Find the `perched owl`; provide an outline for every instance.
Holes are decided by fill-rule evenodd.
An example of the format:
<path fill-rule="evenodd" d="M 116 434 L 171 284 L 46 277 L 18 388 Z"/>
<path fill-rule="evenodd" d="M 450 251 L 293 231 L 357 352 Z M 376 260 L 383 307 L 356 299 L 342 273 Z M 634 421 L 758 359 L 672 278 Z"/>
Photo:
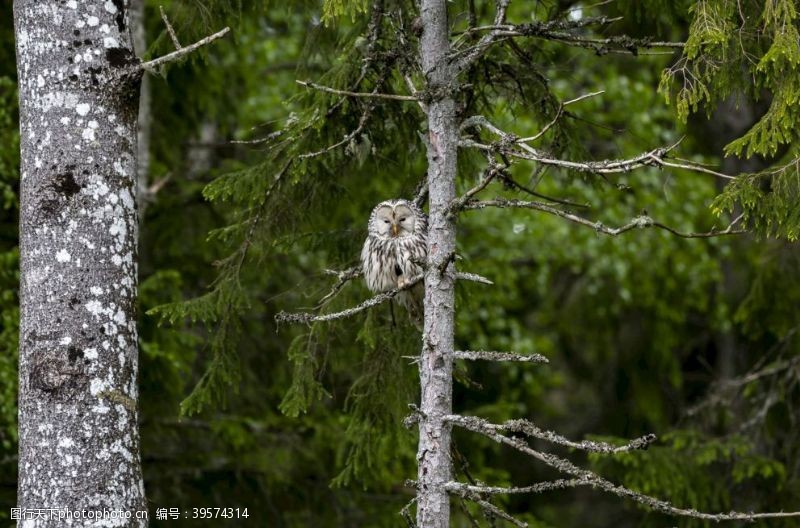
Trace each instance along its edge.
<path fill-rule="evenodd" d="M 385 201 L 377 205 L 371 213 L 368 224 L 368 234 L 361 253 L 362 266 L 367 286 L 373 292 L 379 293 L 400 287 L 424 271 L 422 265 L 427 257 L 427 217 L 414 203 L 406 200 L 399 199 Z M 410 289 L 399 293 L 397 297 L 399 303 L 407 309 L 412 320 L 418 328 L 422 328 L 424 313 L 424 284 L 420 282 Z"/>

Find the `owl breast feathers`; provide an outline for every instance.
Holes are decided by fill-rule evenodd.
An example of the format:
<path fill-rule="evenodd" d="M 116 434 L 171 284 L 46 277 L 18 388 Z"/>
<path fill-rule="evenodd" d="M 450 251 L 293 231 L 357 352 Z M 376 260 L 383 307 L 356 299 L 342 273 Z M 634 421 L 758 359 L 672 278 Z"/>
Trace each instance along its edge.
<path fill-rule="evenodd" d="M 361 260 L 366 284 L 372 292 L 379 293 L 401 287 L 419 275 L 423 273 L 423 264 L 427 257 L 427 217 L 416 205 L 409 201 L 400 199 L 385 201 L 375 207 L 370 216 L 368 226 L 368 234 L 361 253 Z M 418 328 L 422 327 L 424 315 L 424 286 L 421 281 L 408 290 L 399 293 L 396 300 L 407 309 L 412 321 Z"/>

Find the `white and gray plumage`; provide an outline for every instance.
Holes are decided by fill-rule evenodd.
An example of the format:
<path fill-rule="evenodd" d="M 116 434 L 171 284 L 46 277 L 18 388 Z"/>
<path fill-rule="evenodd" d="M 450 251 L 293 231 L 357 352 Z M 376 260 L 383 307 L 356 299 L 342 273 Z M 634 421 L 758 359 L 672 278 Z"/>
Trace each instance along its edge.
<path fill-rule="evenodd" d="M 373 209 L 368 222 L 368 234 L 361 253 L 362 267 L 367 286 L 372 292 L 380 293 L 404 286 L 410 280 L 423 273 L 423 264 L 427 257 L 427 216 L 412 202 L 402 199 L 383 201 Z M 412 321 L 418 328 L 422 328 L 424 313 L 424 284 L 420 282 L 413 287 L 398 294 L 397 301 L 407 309 Z"/>

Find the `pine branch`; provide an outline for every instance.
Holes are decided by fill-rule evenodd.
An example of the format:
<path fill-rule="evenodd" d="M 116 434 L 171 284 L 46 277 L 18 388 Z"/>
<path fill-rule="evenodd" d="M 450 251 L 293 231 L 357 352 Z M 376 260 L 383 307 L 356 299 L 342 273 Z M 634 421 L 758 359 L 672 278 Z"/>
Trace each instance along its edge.
<path fill-rule="evenodd" d="M 181 48 L 164 56 L 148 61 L 139 64 L 138 68 L 141 70 L 154 71 L 160 66 L 172 62 L 176 61 L 204 46 L 226 35 L 230 32 L 230 27 L 226 27 L 218 32 L 208 36 L 190 45 Z"/>
<path fill-rule="evenodd" d="M 367 121 L 371 115 L 373 107 L 371 106 L 367 106 L 361 116 L 357 127 L 343 137 L 343 139 L 320 150 L 311 152 L 304 153 L 299 155 L 298 158 L 303 159 L 317 157 L 328 153 L 342 146 L 347 144 L 351 141 L 365 129 Z"/>
<path fill-rule="evenodd" d="M 450 486 L 457 483 L 447 483 L 445 486 L 446 491 L 456 494 L 467 500 L 471 501 L 478 505 L 483 511 L 487 519 L 498 518 L 502 519 L 520 528 L 527 528 L 528 524 L 515 518 L 503 510 L 482 498 L 479 493 L 473 493 L 469 491 L 463 491 L 457 486 Z M 419 485 L 417 481 L 410 480 L 406 480 L 406 485 L 418 489 Z"/>
<path fill-rule="evenodd" d="M 611 236 L 617 236 L 629 231 L 641 228 L 656 228 L 661 229 L 681 238 L 707 238 L 747 234 L 746 230 L 733 229 L 738 220 L 734 220 L 728 227 L 722 230 L 713 230 L 706 232 L 683 232 L 656 221 L 646 215 L 638 216 L 622 226 L 615 228 L 609 227 L 600 222 L 595 222 L 569 212 L 558 209 L 548 204 L 537 202 L 496 198 L 498 199 L 478 201 L 476 200 L 466 203 L 461 210 L 479 210 L 487 207 L 508 208 L 520 208 L 538 210 L 565 219 L 569 221 L 592 229 L 599 233 Z"/>
<path fill-rule="evenodd" d="M 468 493 L 471 494 L 487 494 L 491 495 L 508 494 L 533 494 L 576 487 L 590 485 L 589 481 L 581 479 L 558 479 L 558 480 L 542 482 L 530 486 L 520 487 L 505 487 L 478 485 L 474 485 L 458 482 L 451 482 L 446 485 L 446 489 L 450 492 L 460 495 Z"/>
<path fill-rule="evenodd" d="M 481 115 L 476 115 L 464 120 L 460 128 L 462 131 L 472 127 L 483 128 L 500 137 L 500 141 L 490 144 L 484 144 L 469 138 L 461 138 L 460 146 L 473 148 L 514 158 L 537 162 L 543 165 L 554 166 L 570 170 L 600 174 L 621 173 L 648 166 L 677 168 L 711 175 L 728 180 L 736 180 L 736 177 L 721 173 L 684 160 L 680 163 L 667 160 L 667 155 L 680 144 L 683 138 L 671 145 L 654 149 L 628 159 L 578 162 L 553 158 L 526 144 L 539 138 L 541 133 L 534 136 L 523 138 L 508 133 L 498 128 Z M 603 92 L 594 92 L 563 103 L 564 105 L 578 101 Z M 553 125 L 549 124 L 544 130 Z"/>
<path fill-rule="evenodd" d="M 300 323 L 310 324 L 316 322 L 323 322 L 351 317 L 361 312 L 390 300 L 402 292 L 410 289 L 424 279 L 424 275 L 420 274 L 407 282 L 401 287 L 378 294 L 355 306 L 338 312 L 327 314 L 317 314 L 309 312 L 301 312 L 291 313 L 282 311 L 275 315 L 275 320 L 278 324 L 285 323 L 293 324 Z M 455 274 L 457 279 L 480 283 L 484 284 L 493 285 L 493 282 L 486 278 L 472 273 L 459 272 Z"/>
<path fill-rule="evenodd" d="M 548 130 L 554 126 L 563 114 L 566 106 L 576 103 L 589 98 L 604 94 L 606 90 L 599 90 L 601 91 L 587 93 L 567 101 L 565 101 L 560 104 L 555 116 L 545 127 L 536 134 L 534 136 L 518 139 L 517 142 L 522 143 L 526 143 L 535 141 L 543 136 Z"/>
<path fill-rule="evenodd" d="M 314 89 L 328 93 L 349 97 L 362 98 L 369 98 L 416 102 L 419 99 L 417 97 L 404 95 L 379 93 L 373 92 L 356 92 L 345 90 L 341 90 L 321 85 L 308 81 L 304 81 L 296 80 L 296 83 L 308 88 Z"/>
<path fill-rule="evenodd" d="M 611 53 L 622 53 L 636 56 L 642 54 L 640 50 L 659 49 L 684 49 L 685 42 L 655 41 L 649 38 L 636 38 L 625 35 L 617 35 L 606 38 L 597 38 L 587 37 L 577 34 L 576 30 L 592 25 L 606 25 L 622 19 L 619 17 L 587 17 L 576 20 L 555 20 L 544 22 L 535 22 L 523 24 L 504 24 L 504 10 L 502 19 L 496 18 L 493 25 L 482 26 L 468 29 L 461 36 L 482 32 L 488 32 L 473 46 L 455 52 L 452 57 L 459 71 L 465 69 L 479 58 L 495 43 L 514 38 L 527 37 L 553 41 L 568 45 L 592 50 L 599 55 Z"/>
<path fill-rule="evenodd" d="M 326 274 L 338 276 L 338 281 L 334 284 L 329 293 L 319 300 L 315 308 L 316 309 L 320 309 L 329 301 L 336 296 L 347 283 L 363 274 L 361 266 L 357 265 L 341 271 L 331 270 L 325 270 Z"/>
<path fill-rule="evenodd" d="M 506 14 L 510 0 L 496 0 L 496 6 L 494 24 L 488 34 L 482 37 L 478 43 L 474 46 L 454 55 L 450 60 L 459 59 L 454 61 L 455 65 L 456 71 L 461 71 L 465 69 L 481 56 L 498 38 L 500 30 L 498 28 L 502 27 L 505 22 Z M 473 29 L 467 32 L 470 33 L 475 31 Z"/>
<path fill-rule="evenodd" d="M 609 443 L 586 440 L 576 442 L 568 439 L 554 432 L 544 430 L 529 421 L 520 419 L 507 421 L 500 424 L 493 424 L 481 418 L 468 416 L 451 415 L 445 419 L 451 423 L 467 428 L 476 427 L 497 433 L 502 431 L 522 433 L 529 437 L 535 438 L 565 447 L 590 452 L 608 454 L 614 454 L 646 449 L 657 439 L 653 433 L 635 439 L 622 446 L 615 446 Z"/>
<path fill-rule="evenodd" d="M 520 528 L 527 528 L 528 524 L 515 518 L 500 508 L 483 499 L 476 495 L 465 495 L 462 497 L 475 503 L 484 511 L 484 515 L 491 519 L 493 517 L 500 518 Z"/>
<path fill-rule="evenodd" d="M 183 49 L 178 39 L 173 27 L 169 21 L 167 16 L 164 10 L 163 6 L 159 6 L 159 10 L 163 21 L 170 37 L 176 50 Z"/>
<path fill-rule="evenodd" d="M 466 272 L 456 272 L 456 279 L 469 281 L 487 285 L 494 285 L 494 282 L 487 278 L 477 274 Z"/>
<path fill-rule="evenodd" d="M 550 363 L 546 357 L 539 354 L 520 354 L 512 352 L 490 351 L 454 351 L 454 359 L 459 359 L 477 361 L 475 360 L 494 361 L 516 361 L 521 362 Z"/>
<path fill-rule="evenodd" d="M 410 289 L 422 280 L 424 276 L 421 274 L 413 278 L 401 287 L 379 294 L 363 302 L 358 305 L 339 312 L 318 315 L 313 313 L 303 312 L 294 313 L 282 312 L 278 313 L 275 317 L 276 323 L 302 323 L 309 324 L 315 322 L 323 322 L 350 317 L 392 299 L 401 292 Z"/>
<path fill-rule="evenodd" d="M 614 483 L 593 472 L 579 467 L 567 460 L 554 455 L 533 449 L 523 440 L 499 434 L 489 423 L 484 420 L 477 418 L 466 420 L 462 417 L 447 416 L 448 420 L 466 429 L 483 435 L 501 444 L 507 445 L 546 464 L 552 468 L 572 476 L 594 488 L 635 502 L 651 509 L 668 515 L 686 517 L 719 522 L 728 520 L 753 521 L 761 519 L 778 518 L 800 517 L 800 512 L 778 512 L 756 513 L 749 512 L 707 513 L 691 509 L 679 508 L 669 502 L 646 495 Z M 451 420 L 456 417 L 457 423 Z"/>

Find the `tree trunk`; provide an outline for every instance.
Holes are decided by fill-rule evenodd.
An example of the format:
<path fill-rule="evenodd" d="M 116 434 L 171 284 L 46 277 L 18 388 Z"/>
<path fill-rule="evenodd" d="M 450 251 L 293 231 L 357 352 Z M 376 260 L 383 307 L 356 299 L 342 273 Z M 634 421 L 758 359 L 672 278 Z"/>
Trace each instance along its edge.
<path fill-rule="evenodd" d="M 146 526 L 136 515 L 146 509 L 140 463 L 137 400 L 138 347 L 136 325 L 137 262 L 136 159 L 139 75 L 136 70 L 124 0 L 92 0 L 51 2 L 15 0 L 14 9 L 19 80 L 21 148 L 21 201 L 20 205 L 21 303 L 19 370 L 19 508 L 47 508 L 109 512 L 105 520 L 41 518 L 25 522 L 23 526 Z"/>
<path fill-rule="evenodd" d="M 149 185 L 150 155 L 150 142 L 152 127 L 152 96 L 151 81 L 149 75 L 144 75 L 141 80 L 137 135 L 137 186 L 139 213 L 139 222 L 143 221 L 150 196 L 148 191 Z M 134 47 L 137 56 L 141 59 L 147 50 L 145 15 L 145 6 L 146 0 L 130 0 L 130 22 L 132 31 Z"/>
<path fill-rule="evenodd" d="M 423 0 L 421 7 L 422 34 L 421 41 L 421 62 L 429 93 L 436 94 L 428 106 L 428 172 L 429 200 L 428 267 L 425 274 L 425 314 L 422 356 L 420 364 L 421 394 L 418 457 L 417 525 L 421 528 L 445 528 L 449 526 L 449 496 L 443 485 L 451 480 L 450 439 L 450 425 L 444 422 L 444 417 L 452 412 L 452 361 L 454 342 L 454 264 L 449 264 L 444 274 L 440 267 L 454 255 L 456 235 L 454 222 L 448 216 L 448 208 L 455 197 L 455 183 L 457 159 L 457 131 L 454 94 L 455 75 L 447 57 L 450 48 L 446 0 Z"/>

